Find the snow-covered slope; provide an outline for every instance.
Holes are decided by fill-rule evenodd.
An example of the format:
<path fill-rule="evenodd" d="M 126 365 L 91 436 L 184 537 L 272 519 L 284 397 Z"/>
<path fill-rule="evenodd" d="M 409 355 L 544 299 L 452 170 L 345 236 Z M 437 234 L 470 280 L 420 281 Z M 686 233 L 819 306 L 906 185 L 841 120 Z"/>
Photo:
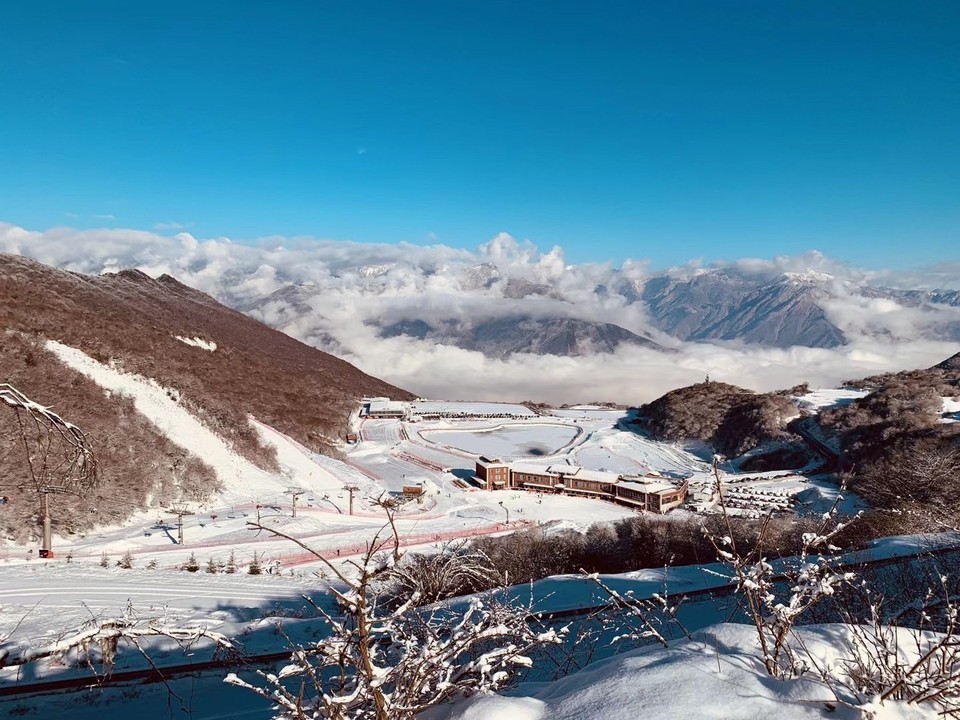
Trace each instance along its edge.
<path fill-rule="evenodd" d="M 56 354 L 65 365 L 81 372 L 109 392 L 121 394 L 132 398 L 138 411 L 154 424 L 172 441 L 200 458 L 214 469 L 221 483 L 232 491 L 249 490 L 254 486 L 267 481 L 271 476 L 231 450 L 222 438 L 211 430 L 180 405 L 174 392 L 136 374 L 122 372 L 116 368 L 97 361 L 81 351 L 55 341 L 47 341 L 47 348 Z"/>
<path fill-rule="evenodd" d="M 430 714 L 428 720 L 675 720 L 682 718 L 701 720 L 811 720 L 815 719 L 858 720 L 871 716 L 874 720 L 932 720 L 939 717 L 932 705 L 922 708 L 888 700 L 883 706 L 869 698 L 859 707 L 840 704 L 831 688 L 812 672 L 796 680 L 775 680 L 767 675 L 760 658 L 755 629 L 751 625 L 722 624 L 695 634 L 690 640 L 662 649 L 656 645 L 602 661 L 555 682 L 540 686 L 521 686 L 514 697 L 493 696 L 476 699 Z M 843 673 L 836 660 L 848 653 L 851 642 L 849 629 L 836 625 L 805 627 L 799 634 L 811 656 L 822 666 Z M 874 713 L 866 717 L 861 710 Z"/>

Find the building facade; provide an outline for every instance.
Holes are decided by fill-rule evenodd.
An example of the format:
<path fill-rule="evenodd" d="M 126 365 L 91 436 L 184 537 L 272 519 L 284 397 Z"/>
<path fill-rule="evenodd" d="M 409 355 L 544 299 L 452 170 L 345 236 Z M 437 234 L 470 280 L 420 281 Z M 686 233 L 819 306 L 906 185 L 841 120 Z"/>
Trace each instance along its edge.
<path fill-rule="evenodd" d="M 498 459 L 492 459 L 481 455 L 476 462 L 476 477 L 480 480 L 487 490 L 504 489 L 509 488 L 510 478 L 510 472 L 509 465 Z"/>
<path fill-rule="evenodd" d="M 624 476 L 616 473 L 591 470 L 566 464 L 542 465 L 526 462 L 507 463 L 500 459 L 493 459 L 482 456 L 476 461 L 476 480 L 487 490 L 513 489 L 544 493 L 575 495 L 609 500 L 650 512 L 664 513 L 681 506 L 687 500 L 688 484 L 686 480 L 677 483 L 658 476 Z"/>

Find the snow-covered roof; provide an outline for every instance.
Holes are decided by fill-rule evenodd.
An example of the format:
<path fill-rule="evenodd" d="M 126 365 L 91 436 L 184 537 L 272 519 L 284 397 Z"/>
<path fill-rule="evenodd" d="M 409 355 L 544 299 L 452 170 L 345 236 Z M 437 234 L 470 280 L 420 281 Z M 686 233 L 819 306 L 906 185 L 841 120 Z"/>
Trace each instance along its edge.
<path fill-rule="evenodd" d="M 597 482 L 616 483 L 620 476 L 614 472 L 591 470 L 578 466 L 563 464 L 556 464 L 548 465 L 526 462 L 515 462 L 510 464 L 510 470 L 514 472 L 572 478 Z"/>
<path fill-rule="evenodd" d="M 618 473 L 595 470 L 590 470 L 583 468 L 576 468 L 574 473 L 570 474 L 577 479 L 601 482 L 616 483 L 620 476 Z"/>
<path fill-rule="evenodd" d="M 402 413 L 406 411 L 407 404 L 401 401 L 381 400 L 378 400 L 369 402 L 369 411 L 371 414 L 375 413 L 398 412 Z"/>
<path fill-rule="evenodd" d="M 512 472 L 517 472 L 521 473 L 545 475 L 559 475 L 561 467 L 568 474 L 573 470 L 573 466 L 553 466 L 527 462 L 515 462 L 510 464 L 510 468 Z"/>
<path fill-rule="evenodd" d="M 669 492 L 678 489 L 674 484 L 655 481 L 650 482 L 624 481 L 620 481 L 617 486 L 627 489 L 634 490 L 645 493 L 654 493 Z"/>

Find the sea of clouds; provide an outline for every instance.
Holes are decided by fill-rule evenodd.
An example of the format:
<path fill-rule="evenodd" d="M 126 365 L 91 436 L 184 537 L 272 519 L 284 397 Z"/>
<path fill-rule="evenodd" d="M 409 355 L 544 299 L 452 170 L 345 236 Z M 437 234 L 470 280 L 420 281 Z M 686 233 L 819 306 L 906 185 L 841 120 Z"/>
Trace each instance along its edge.
<path fill-rule="evenodd" d="M 957 344 L 930 339 L 935 328 L 960 321 L 960 307 L 912 307 L 856 293 L 858 287 L 960 288 L 960 262 L 907 271 L 869 271 L 844 265 L 816 252 L 796 256 L 689 264 L 664 271 L 677 278 L 717 268 L 750 277 L 771 278 L 784 273 L 830 275 L 823 307 L 831 321 L 843 330 L 851 343 L 838 349 L 791 348 L 780 349 L 733 343 L 683 343 L 652 328 L 642 302 L 630 302 L 618 288 L 638 288 L 655 271 L 642 259 L 621 263 L 568 263 L 559 246 L 546 251 L 502 233 L 471 252 L 441 245 L 367 244 L 307 238 L 265 238 L 253 243 L 237 243 L 225 238 L 199 239 L 185 232 L 170 235 L 130 229 L 79 230 L 61 227 L 39 232 L 0 222 L 0 252 L 21 254 L 67 270 L 96 274 L 135 267 L 153 276 L 168 274 L 310 344 L 335 352 L 365 371 L 426 397 L 483 400 L 536 400 L 563 404 L 604 400 L 633 404 L 648 401 L 670 389 L 709 377 L 764 391 L 807 382 L 813 387 L 831 387 L 849 378 L 934 364 L 960 350 Z M 617 352 L 578 357 L 515 355 L 500 360 L 476 352 L 404 336 L 382 339 L 375 324 L 407 319 L 471 321 L 518 316 L 571 317 L 613 323 L 648 336 L 677 351 L 670 354 L 624 345 Z M 509 281 L 540 287 L 538 293 L 516 298 Z M 485 262 L 497 266 L 492 282 L 483 283 L 489 268 L 477 268 Z"/>

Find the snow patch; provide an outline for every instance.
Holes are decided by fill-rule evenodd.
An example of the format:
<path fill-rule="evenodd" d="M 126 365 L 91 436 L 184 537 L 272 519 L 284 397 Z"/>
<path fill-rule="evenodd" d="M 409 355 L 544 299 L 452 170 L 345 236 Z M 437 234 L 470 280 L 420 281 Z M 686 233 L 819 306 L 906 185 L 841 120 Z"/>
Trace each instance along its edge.
<path fill-rule="evenodd" d="M 212 352 L 217 349 L 217 345 L 214 341 L 209 341 L 199 337 L 195 337 L 191 338 L 177 335 L 174 338 L 187 345 Z"/>
<path fill-rule="evenodd" d="M 951 423 L 960 422 L 960 397 L 944 397 L 942 400 L 942 414 L 941 423 Z"/>
<path fill-rule="evenodd" d="M 838 407 L 849 404 L 868 395 L 870 391 L 847 389 L 819 389 L 794 398 L 799 408 L 804 410 L 815 411 Z"/>

